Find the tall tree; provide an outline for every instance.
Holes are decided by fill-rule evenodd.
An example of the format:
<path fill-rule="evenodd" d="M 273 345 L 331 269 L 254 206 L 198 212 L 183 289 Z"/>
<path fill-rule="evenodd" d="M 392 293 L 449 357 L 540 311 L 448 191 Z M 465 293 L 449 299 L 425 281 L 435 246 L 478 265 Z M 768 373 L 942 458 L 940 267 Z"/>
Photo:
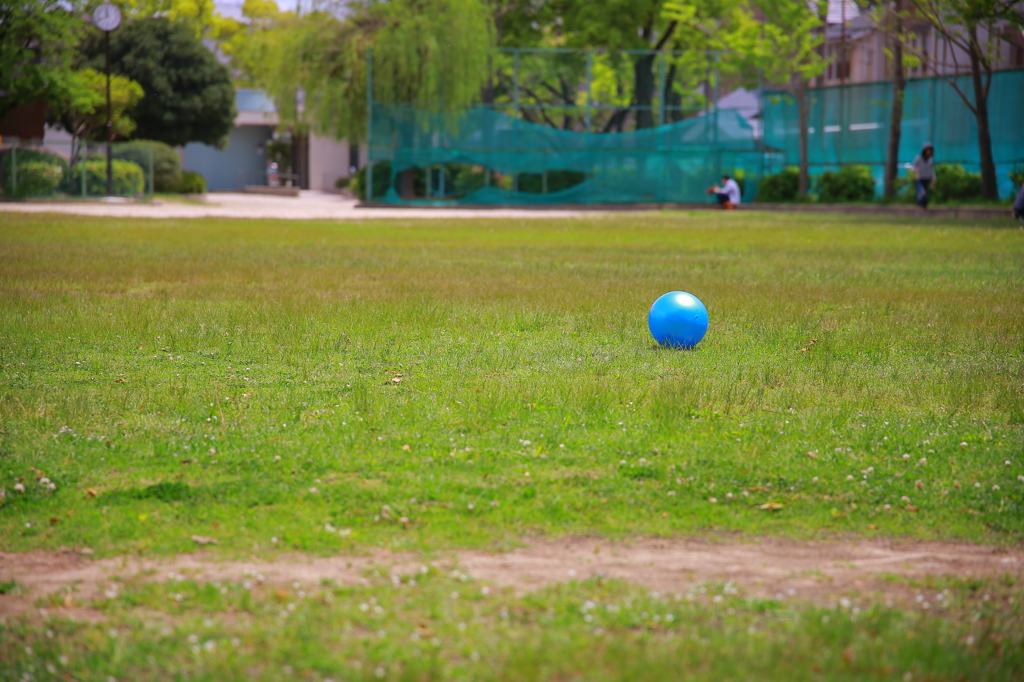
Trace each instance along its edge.
<path fill-rule="evenodd" d="M 269 56 L 265 69 L 252 78 L 274 98 L 282 122 L 338 138 L 358 139 L 366 136 L 368 56 L 372 53 L 373 98 L 375 102 L 401 104 L 427 110 L 453 112 L 477 101 L 487 78 L 487 58 L 494 45 L 493 21 L 488 8 L 481 0 L 364 0 L 328 6 L 300 17 L 292 15 L 279 18 L 275 30 L 259 37 Z"/>
<path fill-rule="evenodd" d="M 228 70 L 186 25 L 161 17 L 130 20 L 111 35 L 111 55 L 112 71 L 136 81 L 142 86 L 145 96 L 133 112 L 137 137 L 161 141 L 174 146 L 180 146 L 194 141 L 223 147 L 235 122 L 235 89 Z M 97 41 L 91 47 L 91 66 L 98 67 L 103 63 L 103 46 Z"/>
<path fill-rule="evenodd" d="M 675 47 L 674 39 L 678 21 L 665 14 L 665 0 L 607 0 L 603 2 L 593 2 L 589 0 L 563 0 L 559 16 L 564 19 L 564 29 L 568 45 L 572 47 L 617 50 L 644 50 L 659 51 Z M 634 109 L 636 128 L 649 128 L 655 124 L 652 107 L 656 90 L 654 67 L 657 54 L 632 54 L 633 85 L 630 106 Z M 621 109 L 613 117 L 611 123 L 620 130 L 630 109 Z"/>
<path fill-rule="evenodd" d="M 882 8 L 881 18 L 890 47 L 890 58 L 893 65 L 893 86 L 888 135 L 886 162 L 884 172 L 883 191 L 884 197 L 894 197 L 896 192 L 895 182 L 899 172 L 899 150 L 901 138 L 903 113 L 906 85 L 902 45 L 905 41 L 903 26 L 904 0 L 893 0 L 891 8 Z"/>
<path fill-rule="evenodd" d="M 752 6 L 741 10 L 731 39 L 738 55 L 754 60 L 768 82 L 784 87 L 795 96 L 798 110 L 799 130 L 799 178 L 798 191 L 801 196 L 806 196 L 810 188 L 808 137 L 808 104 L 807 91 L 810 80 L 822 74 L 829 61 L 821 56 L 819 49 L 825 39 L 821 31 L 823 24 L 820 14 L 825 3 L 801 0 L 753 0 Z"/>
<path fill-rule="evenodd" d="M 79 0 L 15 0 L 0 4 L 0 120 L 14 108 L 41 98 L 54 105 L 65 98 L 70 82 L 75 50 L 85 28 L 85 24 L 76 13 L 80 5 Z"/>
<path fill-rule="evenodd" d="M 937 74 L 953 87 L 976 119 L 983 196 L 987 199 L 998 200 L 998 189 L 989 121 L 988 102 L 995 62 L 998 57 L 1000 43 L 1010 37 L 1002 29 L 1013 26 L 1018 32 L 1024 25 L 1024 4 L 1019 0 L 910 0 L 918 16 L 924 19 L 955 49 L 950 50 L 956 73 L 961 73 L 960 52 L 966 54 L 971 78 L 971 89 L 962 88 L 954 75 L 948 75 L 937 69 Z M 904 47 L 923 57 L 918 48 L 905 43 Z"/>

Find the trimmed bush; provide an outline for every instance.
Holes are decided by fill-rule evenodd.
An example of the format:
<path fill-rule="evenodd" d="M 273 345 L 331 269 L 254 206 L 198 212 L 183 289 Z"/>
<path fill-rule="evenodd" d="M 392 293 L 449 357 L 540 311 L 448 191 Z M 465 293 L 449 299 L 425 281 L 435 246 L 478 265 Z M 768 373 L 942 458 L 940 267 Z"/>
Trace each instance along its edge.
<path fill-rule="evenodd" d="M 15 195 L 19 198 L 51 196 L 56 193 L 64 177 L 64 173 L 59 165 L 40 162 L 28 162 L 23 164 L 18 163 L 17 191 Z"/>
<path fill-rule="evenodd" d="M 348 188 L 351 183 L 351 178 L 346 176 L 336 178 L 334 185 L 335 189 L 343 189 Z"/>
<path fill-rule="evenodd" d="M 180 179 L 177 191 L 183 194 L 205 194 L 207 190 L 205 179 L 200 173 L 193 171 L 186 170 L 181 172 Z"/>
<path fill-rule="evenodd" d="M 778 173 L 766 176 L 761 181 L 756 201 L 774 203 L 796 201 L 798 196 L 799 182 L 799 170 L 795 167 L 788 167 Z"/>
<path fill-rule="evenodd" d="M 113 193 L 117 196 L 133 196 L 143 194 L 145 185 L 145 176 L 141 167 L 136 163 L 116 158 L 112 163 Z M 89 196 L 105 196 L 107 175 L 106 170 L 106 161 L 94 158 L 86 162 L 86 191 Z"/>
<path fill-rule="evenodd" d="M 932 193 L 935 203 L 983 201 L 980 174 L 967 172 L 960 164 L 940 164 L 935 167 L 936 180 Z"/>
<path fill-rule="evenodd" d="M 11 193 L 15 179 L 12 172 L 16 156 L 17 172 L 15 197 L 20 198 L 51 195 L 59 189 L 63 180 L 67 176 L 68 162 L 59 155 L 44 151 L 20 147 L 15 150 L 3 151 L 0 157 L 0 187 L 5 198 L 12 198 Z M 57 185 L 50 187 L 53 175 L 57 175 Z M 38 164 L 48 167 L 55 167 L 56 170 L 45 169 Z"/>
<path fill-rule="evenodd" d="M 933 204 L 954 203 L 967 203 L 984 202 L 981 191 L 981 178 L 979 173 L 971 173 L 958 164 L 940 164 L 935 167 L 936 182 L 932 185 L 931 194 L 931 200 Z M 916 201 L 916 185 L 911 175 L 901 177 L 896 181 L 900 200 L 912 203 Z"/>
<path fill-rule="evenodd" d="M 137 163 L 147 174 L 152 153 L 153 172 L 154 178 L 153 188 L 155 192 L 177 192 L 181 177 L 180 159 L 173 147 L 161 142 L 145 140 L 140 140 L 121 144 L 115 145 L 112 152 L 115 159 L 121 159 Z"/>
<path fill-rule="evenodd" d="M 819 202 L 826 203 L 863 202 L 870 202 L 874 200 L 875 192 L 875 181 L 868 166 L 862 165 L 845 165 L 838 171 L 826 171 L 817 178 L 816 185 Z"/>

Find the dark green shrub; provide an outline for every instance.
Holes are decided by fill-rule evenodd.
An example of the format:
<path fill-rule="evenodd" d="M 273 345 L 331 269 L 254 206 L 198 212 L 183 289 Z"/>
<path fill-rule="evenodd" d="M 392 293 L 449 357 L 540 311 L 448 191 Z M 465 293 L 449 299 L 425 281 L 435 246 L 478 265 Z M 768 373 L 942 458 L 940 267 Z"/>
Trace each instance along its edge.
<path fill-rule="evenodd" d="M 938 164 L 935 168 L 936 179 L 931 189 L 931 201 L 936 204 L 949 203 L 967 203 L 983 201 L 981 190 L 981 179 L 980 174 L 967 172 L 960 164 Z M 896 185 L 900 200 L 911 202 L 916 201 L 916 185 L 911 174 L 897 179 Z"/>
<path fill-rule="evenodd" d="M 799 170 L 795 167 L 788 167 L 778 173 L 766 176 L 762 179 L 756 200 L 760 202 L 768 202 L 772 203 L 796 201 L 798 196 L 799 182 Z"/>
<path fill-rule="evenodd" d="M 1015 194 L 1020 191 L 1021 187 L 1024 186 L 1024 166 L 1015 166 L 1009 173 L 1009 177 L 1014 187 Z"/>
<path fill-rule="evenodd" d="M 0 188 L 6 198 L 12 198 L 11 194 L 15 179 L 12 175 L 13 163 L 17 163 L 17 197 L 40 196 L 53 193 L 60 187 L 62 179 L 67 178 L 68 163 L 64 158 L 56 154 L 44 151 L 27 148 L 19 148 L 0 151 Z M 40 194 L 41 190 L 49 186 L 49 180 L 44 180 L 42 176 L 52 177 L 55 171 L 43 172 L 38 166 L 33 166 L 32 177 L 26 177 L 26 181 L 30 183 L 23 188 L 23 177 L 26 173 L 25 167 L 30 164 L 40 164 L 57 167 L 61 173 L 57 186 Z M 42 185 L 32 185 L 40 181 Z"/>
<path fill-rule="evenodd" d="M 350 186 L 351 181 L 351 177 L 338 177 L 333 185 L 337 189 L 344 189 Z"/>
<path fill-rule="evenodd" d="M 981 178 L 980 174 L 967 172 L 960 164 L 940 164 L 935 167 L 936 181 L 932 190 L 934 203 L 961 202 L 970 202 L 982 200 Z"/>
<path fill-rule="evenodd" d="M 16 197 L 21 198 L 50 196 L 56 193 L 64 177 L 63 171 L 59 165 L 40 162 L 28 162 L 23 164 L 18 162 L 18 172 Z"/>
<path fill-rule="evenodd" d="M 583 182 L 587 174 L 578 171 L 564 170 L 552 170 L 547 172 L 547 193 L 552 194 L 568 189 Z M 543 176 L 539 173 L 521 173 L 519 177 L 519 191 L 527 193 L 540 194 L 543 190 Z"/>
<path fill-rule="evenodd" d="M 136 163 L 116 158 L 112 163 L 113 194 L 117 196 L 133 196 L 143 194 L 145 185 L 145 178 L 142 168 Z M 106 183 L 107 179 L 106 160 L 94 158 L 86 162 L 86 191 L 89 196 L 105 196 L 107 192 Z"/>
<path fill-rule="evenodd" d="M 390 162 L 384 161 L 382 162 L 377 162 L 373 164 L 373 178 L 372 199 L 382 198 L 387 192 L 391 177 L 391 166 Z M 366 173 L 366 166 L 359 169 L 353 177 L 350 186 L 356 197 L 365 201 Z"/>
<path fill-rule="evenodd" d="M 180 181 L 178 187 L 178 192 L 184 194 L 205 194 L 207 190 L 205 179 L 200 173 L 188 170 L 183 170 L 180 175 Z"/>
<path fill-rule="evenodd" d="M 864 165 L 845 165 L 838 171 L 826 171 L 817 178 L 816 185 L 818 200 L 824 203 L 865 202 L 873 201 L 875 194 L 875 181 L 869 167 Z"/>
<path fill-rule="evenodd" d="M 147 174 L 152 154 L 153 174 L 153 191 L 158 192 L 177 192 L 180 180 L 180 159 L 173 147 L 161 142 L 145 140 L 139 140 L 116 145 L 113 149 L 113 157 L 137 163 Z"/>

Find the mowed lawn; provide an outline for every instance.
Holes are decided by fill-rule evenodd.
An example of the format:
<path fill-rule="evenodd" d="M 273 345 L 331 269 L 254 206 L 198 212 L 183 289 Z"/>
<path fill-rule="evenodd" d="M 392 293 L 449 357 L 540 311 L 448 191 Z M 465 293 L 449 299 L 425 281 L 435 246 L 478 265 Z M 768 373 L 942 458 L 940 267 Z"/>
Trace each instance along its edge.
<path fill-rule="evenodd" d="M 711 539 L 893 537 L 1017 545 L 1024 539 L 1024 232 L 995 224 L 745 212 L 596 215 L 578 219 L 322 222 L 218 220 L 160 221 L 4 214 L 0 234 L 0 547 L 8 551 L 90 549 L 95 557 L 200 552 L 217 557 L 509 548 L 533 538 L 695 536 Z M 63 653 L 31 622 L 7 630 L 10 679 L 18 679 L 40 650 L 79 661 L 78 678 L 145 678 L 161 670 L 198 679 L 309 678 L 669 679 L 684 661 L 696 678 L 847 679 L 901 679 L 918 660 L 932 679 L 1012 679 L 1022 666 L 1020 588 L 1008 586 L 1007 613 L 981 605 L 993 648 L 964 644 L 978 585 L 964 591 L 964 608 L 946 620 L 879 604 L 862 613 L 756 603 L 721 587 L 670 607 L 628 583 L 576 583 L 526 597 L 476 595 L 479 605 L 449 596 L 462 578 L 427 573 L 415 595 L 385 579 L 361 588 L 323 588 L 324 597 L 283 608 L 293 597 L 236 586 L 129 585 L 97 605 L 138 639 L 110 635 L 108 625 L 63 624 L 74 653 Z M 691 352 L 658 348 L 647 331 L 646 311 L 660 293 L 687 290 L 705 302 L 712 322 L 705 340 Z M 415 640 L 385 635 L 416 618 L 432 624 Z M 169 610 L 175 624 L 151 628 L 135 610 Z M 593 603 L 605 608 L 602 639 L 579 609 Z M 401 592 L 403 605 L 375 615 L 366 594 L 383 603 Z M 224 628 L 206 642 L 188 629 Z"/>

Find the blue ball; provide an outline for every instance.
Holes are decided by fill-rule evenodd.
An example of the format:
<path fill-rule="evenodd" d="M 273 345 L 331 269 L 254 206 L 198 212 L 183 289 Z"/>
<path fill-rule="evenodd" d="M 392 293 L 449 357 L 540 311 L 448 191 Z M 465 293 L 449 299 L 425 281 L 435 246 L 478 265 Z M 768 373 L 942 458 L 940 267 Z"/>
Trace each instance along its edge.
<path fill-rule="evenodd" d="M 698 298 L 686 292 L 674 291 L 660 296 L 653 304 L 648 315 L 649 332 L 660 345 L 676 348 L 693 348 L 705 337 L 709 322 L 707 310 Z"/>

